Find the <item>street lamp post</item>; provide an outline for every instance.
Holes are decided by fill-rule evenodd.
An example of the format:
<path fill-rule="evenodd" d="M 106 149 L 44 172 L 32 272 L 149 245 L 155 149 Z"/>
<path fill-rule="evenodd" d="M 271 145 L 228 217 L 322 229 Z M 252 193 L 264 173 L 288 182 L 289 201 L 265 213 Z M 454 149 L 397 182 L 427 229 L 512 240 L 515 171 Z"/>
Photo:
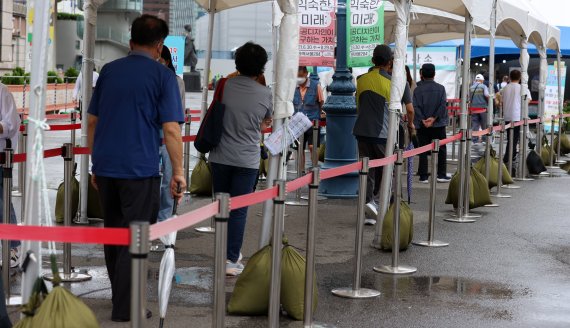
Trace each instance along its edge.
<path fill-rule="evenodd" d="M 336 68 L 333 78 L 333 83 L 327 88 L 331 93 L 323 108 L 327 115 L 327 128 L 325 161 L 322 169 L 329 169 L 352 163 L 357 161 L 356 139 L 352 134 L 353 127 L 356 119 L 356 102 L 354 94 L 355 88 L 352 75 L 347 66 L 346 13 L 346 0 L 339 0 L 337 14 L 337 35 Z M 354 172 L 338 177 L 322 181 L 320 185 L 320 193 L 330 198 L 353 198 L 357 196 L 358 186 L 358 174 Z"/>

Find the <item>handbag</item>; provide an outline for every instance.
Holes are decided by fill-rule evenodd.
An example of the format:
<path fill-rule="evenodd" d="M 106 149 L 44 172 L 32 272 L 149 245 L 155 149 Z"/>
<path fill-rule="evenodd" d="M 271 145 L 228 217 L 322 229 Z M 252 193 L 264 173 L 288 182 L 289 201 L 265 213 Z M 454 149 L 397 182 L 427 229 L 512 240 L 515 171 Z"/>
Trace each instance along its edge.
<path fill-rule="evenodd" d="M 227 78 L 223 78 L 218 81 L 212 102 L 201 123 L 193 146 L 202 154 L 208 153 L 218 145 L 221 139 L 223 128 L 223 119 L 225 111 L 225 106 L 222 102 L 223 96 L 223 91 Z"/>

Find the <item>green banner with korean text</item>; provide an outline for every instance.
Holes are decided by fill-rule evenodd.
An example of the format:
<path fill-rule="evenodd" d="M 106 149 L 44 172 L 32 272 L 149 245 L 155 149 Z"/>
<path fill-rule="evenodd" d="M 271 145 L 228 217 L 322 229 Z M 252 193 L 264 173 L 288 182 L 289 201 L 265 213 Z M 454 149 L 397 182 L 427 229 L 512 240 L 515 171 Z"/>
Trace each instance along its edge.
<path fill-rule="evenodd" d="M 347 8 L 347 62 L 349 67 L 368 67 L 373 65 L 371 61 L 374 48 L 378 45 L 384 43 L 384 0 L 350 0 L 350 4 Z"/>

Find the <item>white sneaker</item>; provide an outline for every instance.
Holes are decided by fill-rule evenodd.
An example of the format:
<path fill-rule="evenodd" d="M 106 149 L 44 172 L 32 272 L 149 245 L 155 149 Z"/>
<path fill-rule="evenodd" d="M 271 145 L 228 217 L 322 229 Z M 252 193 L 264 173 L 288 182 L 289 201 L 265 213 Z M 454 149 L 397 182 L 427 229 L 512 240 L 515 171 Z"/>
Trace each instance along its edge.
<path fill-rule="evenodd" d="M 243 271 L 244 269 L 244 265 L 239 261 L 234 263 L 229 260 L 227 260 L 226 263 L 226 275 L 229 276 L 236 276 L 240 275 Z"/>
<path fill-rule="evenodd" d="M 366 217 L 364 223 L 364 225 L 369 226 L 373 226 L 375 225 L 377 221 L 374 219 L 373 219 Z"/>
<path fill-rule="evenodd" d="M 437 180 L 437 182 L 442 183 L 449 183 L 451 180 L 451 176 L 447 175 L 443 177 L 438 177 Z"/>
<path fill-rule="evenodd" d="M 378 206 L 373 200 L 365 205 L 365 214 L 367 217 L 371 217 L 373 218 L 377 217 L 378 213 Z"/>
<path fill-rule="evenodd" d="M 419 183 L 423 184 L 427 184 L 429 183 L 429 179 L 427 178 L 425 179 L 421 179 L 420 178 Z"/>
<path fill-rule="evenodd" d="M 19 266 L 20 262 L 20 246 L 11 249 L 10 254 L 11 255 L 10 260 L 10 268 L 15 268 Z"/>

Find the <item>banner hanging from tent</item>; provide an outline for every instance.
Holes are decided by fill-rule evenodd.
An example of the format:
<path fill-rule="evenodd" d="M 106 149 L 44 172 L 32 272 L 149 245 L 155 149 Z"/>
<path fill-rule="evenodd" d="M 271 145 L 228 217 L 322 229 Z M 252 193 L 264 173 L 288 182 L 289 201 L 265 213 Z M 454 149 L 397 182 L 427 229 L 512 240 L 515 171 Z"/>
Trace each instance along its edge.
<path fill-rule="evenodd" d="M 384 43 L 384 0 L 351 0 L 349 7 L 347 4 L 347 62 L 349 67 L 367 67 L 372 66 L 371 60 L 374 48 L 378 45 Z"/>
<path fill-rule="evenodd" d="M 322 0 L 318 1 L 308 0 L 299 0 L 298 14 L 299 24 L 299 65 L 304 66 L 315 66 L 334 67 L 334 49 L 336 45 L 335 34 L 335 16 L 336 0 Z"/>
<path fill-rule="evenodd" d="M 419 80 L 420 76 L 419 71 L 423 64 L 428 63 L 434 64 L 436 69 L 435 81 L 441 84 L 445 87 L 448 98 L 454 98 L 456 90 L 456 74 L 457 70 L 456 63 L 456 59 L 457 49 L 454 47 L 421 47 L 416 49 L 416 75 Z M 406 64 L 410 69 L 413 76 L 413 68 L 414 60 L 412 47 L 407 48 Z"/>
<path fill-rule="evenodd" d="M 171 53 L 172 61 L 176 74 L 182 77 L 183 73 L 183 66 L 185 46 L 185 37 L 181 36 L 169 36 L 165 39 L 164 43 L 169 49 Z"/>
<path fill-rule="evenodd" d="M 558 68 L 557 62 L 554 62 L 554 65 L 549 65 L 547 79 L 544 104 L 545 105 L 544 112 L 544 120 L 549 123 L 544 124 L 544 128 L 546 132 L 550 131 L 551 124 L 550 123 L 552 115 L 559 115 L 558 83 L 557 79 L 558 73 Z M 562 94 L 564 95 L 565 90 L 566 78 L 566 69 L 565 63 L 563 60 L 561 70 L 561 78 Z M 555 120 L 554 125 L 555 133 L 558 129 L 558 120 Z"/>

